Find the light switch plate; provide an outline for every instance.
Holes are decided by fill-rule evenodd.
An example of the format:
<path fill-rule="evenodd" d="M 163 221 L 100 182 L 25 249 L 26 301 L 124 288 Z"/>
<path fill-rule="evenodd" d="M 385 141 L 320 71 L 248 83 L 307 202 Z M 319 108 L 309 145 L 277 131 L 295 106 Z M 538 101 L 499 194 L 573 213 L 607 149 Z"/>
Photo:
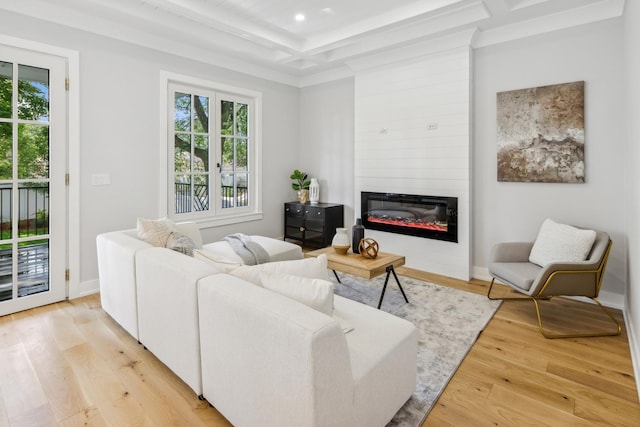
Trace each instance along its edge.
<path fill-rule="evenodd" d="M 110 175 L 108 174 L 92 174 L 91 179 L 91 184 L 94 186 L 110 185 Z"/>

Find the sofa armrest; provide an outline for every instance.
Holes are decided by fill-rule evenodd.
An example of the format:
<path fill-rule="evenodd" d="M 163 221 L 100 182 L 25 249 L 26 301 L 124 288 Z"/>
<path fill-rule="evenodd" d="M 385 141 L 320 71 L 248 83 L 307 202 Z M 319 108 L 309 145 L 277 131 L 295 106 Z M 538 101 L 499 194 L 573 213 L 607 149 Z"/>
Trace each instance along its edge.
<path fill-rule="evenodd" d="M 498 262 L 528 262 L 529 258 L 534 242 L 505 242 L 496 244 L 492 249 L 489 263 Z"/>
<path fill-rule="evenodd" d="M 138 305 L 139 341 L 145 346 L 199 395 L 202 394 L 200 363 L 199 333 L 197 307 L 197 283 L 201 278 L 220 272 L 216 267 L 170 249 L 155 247 L 136 254 L 136 273 Z"/>
<path fill-rule="evenodd" d="M 229 275 L 222 274 L 201 279 L 198 286 L 198 309 L 200 321 L 203 383 L 204 397 L 234 425 L 284 426 L 352 425 L 354 390 L 353 379 L 347 343 L 341 327 L 334 319 L 293 300 Z M 251 409 L 247 411 L 247 402 L 251 402 Z"/>
<path fill-rule="evenodd" d="M 136 283 L 135 278 L 135 255 L 138 251 L 151 249 L 153 247 L 131 235 L 135 235 L 135 230 L 126 230 L 99 234 L 96 239 L 101 304 L 103 309 L 134 338 L 139 339 L 138 328 Z"/>

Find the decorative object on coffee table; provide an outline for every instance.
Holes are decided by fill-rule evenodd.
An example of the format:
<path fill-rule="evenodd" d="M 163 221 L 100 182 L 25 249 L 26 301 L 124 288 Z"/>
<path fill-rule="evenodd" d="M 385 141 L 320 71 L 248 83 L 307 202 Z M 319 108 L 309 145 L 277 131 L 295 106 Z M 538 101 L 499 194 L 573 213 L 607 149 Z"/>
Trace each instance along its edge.
<path fill-rule="evenodd" d="M 345 255 L 350 247 L 349 237 L 348 237 L 346 228 L 336 228 L 336 233 L 332 241 L 332 246 L 336 253 L 343 255 Z"/>
<path fill-rule="evenodd" d="M 359 251 L 360 255 L 366 258 L 370 258 L 372 259 L 377 257 L 379 249 L 379 244 L 374 239 L 370 238 L 365 238 L 359 241 Z"/>
<path fill-rule="evenodd" d="M 359 251 L 359 246 L 360 242 L 364 237 L 364 227 L 362 224 L 362 219 L 357 217 L 355 225 L 352 228 L 352 251 L 357 254 Z"/>
<path fill-rule="evenodd" d="M 314 205 L 318 203 L 319 201 L 320 188 L 319 185 L 317 178 L 311 178 L 309 188 L 309 202 Z"/>
<path fill-rule="evenodd" d="M 323 254 L 327 256 L 327 267 L 332 270 L 339 284 L 340 280 L 337 271 L 369 279 L 386 274 L 384 283 L 378 304 L 378 308 L 380 308 L 384 297 L 389 279 L 392 274 L 406 303 L 410 303 L 405 294 L 394 268 L 405 265 L 405 257 L 401 255 L 379 252 L 377 258 L 366 258 L 357 254 L 350 253 L 340 254 L 336 253 L 332 248 L 322 248 L 304 253 L 305 258 L 321 256 Z"/>

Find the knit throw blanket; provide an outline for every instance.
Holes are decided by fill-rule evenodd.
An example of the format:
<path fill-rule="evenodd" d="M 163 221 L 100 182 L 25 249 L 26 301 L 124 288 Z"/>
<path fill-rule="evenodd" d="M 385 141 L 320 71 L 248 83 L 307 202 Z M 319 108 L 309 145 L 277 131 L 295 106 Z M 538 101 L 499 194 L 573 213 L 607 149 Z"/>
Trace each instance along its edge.
<path fill-rule="evenodd" d="M 241 233 L 235 233 L 225 237 L 224 240 L 228 242 L 231 247 L 242 260 L 245 265 L 255 265 L 265 263 L 270 261 L 269 255 L 261 245 L 251 239 L 251 237 Z"/>

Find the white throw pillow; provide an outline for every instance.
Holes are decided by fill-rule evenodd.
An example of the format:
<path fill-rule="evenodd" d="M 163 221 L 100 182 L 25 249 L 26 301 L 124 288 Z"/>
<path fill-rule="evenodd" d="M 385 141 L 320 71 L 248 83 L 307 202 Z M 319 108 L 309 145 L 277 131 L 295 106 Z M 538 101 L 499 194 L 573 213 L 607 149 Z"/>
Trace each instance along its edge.
<path fill-rule="evenodd" d="M 592 230 L 584 230 L 568 225 L 557 223 L 550 219 L 546 219 L 542 225 L 529 257 L 529 261 L 543 267 L 548 264 L 553 263 L 573 262 L 584 261 L 588 256 L 595 241 L 596 236 L 596 232 Z"/>
<path fill-rule="evenodd" d="M 194 258 L 201 260 L 215 266 L 224 272 L 229 273 L 239 267 L 243 266 L 243 264 L 223 257 L 214 252 L 209 251 L 205 249 L 194 249 L 193 254 Z"/>
<path fill-rule="evenodd" d="M 287 274 L 282 275 L 270 274 L 264 272 L 260 274 L 260 280 L 264 288 L 285 296 L 304 304 L 329 316 L 333 315 L 333 306 L 334 284 L 326 280 L 306 278 Z"/>
<path fill-rule="evenodd" d="M 174 222 L 167 218 L 163 218 L 158 220 L 154 220 L 142 218 L 137 218 L 137 232 L 140 239 L 156 247 L 166 247 L 167 239 L 172 232 L 180 232 Z"/>
<path fill-rule="evenodd" d="M 327 256 L 324 254 L 314 258 L 307 258 L 299 260 L 292 260 L 266 263 L 252 266 L 242 265 L 229 273 L 233 275 L 255 284 L 261 286 L 260 273 L 281 274 L 289 274 L 302 277 L 328 280 L 327 267 Z"/>

